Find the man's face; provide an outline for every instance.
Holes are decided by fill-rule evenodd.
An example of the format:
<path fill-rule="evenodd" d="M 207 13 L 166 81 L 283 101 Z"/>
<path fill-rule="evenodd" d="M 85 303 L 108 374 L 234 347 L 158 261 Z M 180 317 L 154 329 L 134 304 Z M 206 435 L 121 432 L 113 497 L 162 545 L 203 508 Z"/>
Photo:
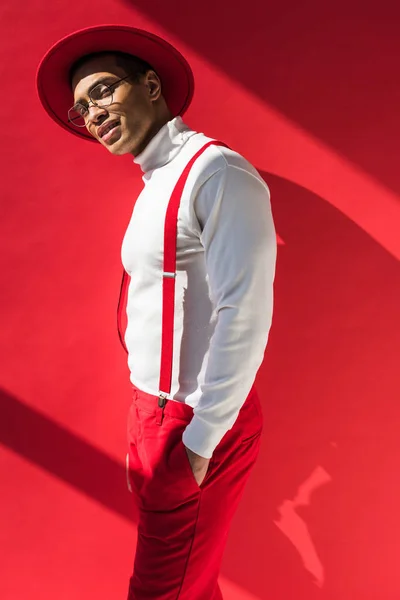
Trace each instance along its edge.
<path fill-rule="evenodd" d="M 87 118 L 86 127 L 90 134 L 104 146 L 114 155 L 122 155 L 130 152 L 135 156 L 141 152 L 152 137 L 156 119 L 154 100 L 158 97 L 153 88 L 157 83 L 156 78 L 142 76 L 138 82 L 134 82 L 130 79 L 119 83 L 114 90 L 112 104 L 106 107 L 94 106 L 90 104 Z M 73 76 L 72 87 L 74 98 L 74 103 L 82 102 L 86 107 L 89 101 L 89 91 L 100 79 L 102 83 L 110 85 L 129 74 L 124 69 L 116 64 L 115 58 L 111 55 L 91 58 L 81 66 Z M 111 130 L 104 132 L 108 125 L 116 125 Z"/>

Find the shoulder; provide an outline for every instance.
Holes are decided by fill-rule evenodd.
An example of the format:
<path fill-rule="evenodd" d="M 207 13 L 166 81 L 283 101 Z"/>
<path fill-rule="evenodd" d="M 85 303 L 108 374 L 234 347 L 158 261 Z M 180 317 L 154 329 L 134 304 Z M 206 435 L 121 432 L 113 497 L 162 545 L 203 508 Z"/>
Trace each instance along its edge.
<path fill-rule="evenodd" d="M 231 178 L 245 183 L 247 181 L 252 183 L 256 180 L 268 191 L 267 185 L 255 167 L 244 157 L 239 153 L 232 149 L 224 146 L 214 144 L 207 147 L 205 151 L 197 158 L 192 168 L 190 178 L 194 187 L 197 191 L 209 180 L 215 182 L 219 181 L 223 182 Z M 197 134 L 192 141 L 193 155 L 205 145 L 214 140 L 201 134 Z"/>

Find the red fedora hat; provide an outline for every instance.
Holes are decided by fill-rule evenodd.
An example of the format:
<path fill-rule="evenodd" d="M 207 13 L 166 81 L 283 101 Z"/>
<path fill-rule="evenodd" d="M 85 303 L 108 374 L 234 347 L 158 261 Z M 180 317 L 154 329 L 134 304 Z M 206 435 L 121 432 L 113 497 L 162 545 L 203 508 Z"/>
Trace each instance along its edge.
<path fill-rule="evenodd" d="M 37 70 L 36 81 L 39 98 L 44 108 L 53 120 L 62 127 L 84 139 L 96 141 L 85 128 L 77 128 L 68 122 L 68 110 L 73 103 L 73 96 L 70 86 L 69 75 L 72 65 L 79 59 L 88 54 L 105 51 L 120 51 L 137 56 L 151 65 L 160 77 L 164 98 L 174 116 L 183 115 L 189 106 L 194 93 L 194 80 L 192 71 L 186 59 L 169 43 L 152 33 L 125 25 L 100 25 L 79 30 L 63 38 L 50 48 L 41 61 Z"/>

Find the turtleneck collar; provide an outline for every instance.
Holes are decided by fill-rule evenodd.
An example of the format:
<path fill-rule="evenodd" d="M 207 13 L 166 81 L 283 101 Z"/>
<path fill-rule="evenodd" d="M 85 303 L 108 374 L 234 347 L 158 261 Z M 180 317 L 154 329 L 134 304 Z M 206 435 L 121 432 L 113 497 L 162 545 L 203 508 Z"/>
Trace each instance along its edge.
<path fill-rule="evenodd" d="M 155 136 L 151 140 L 143 151 L 139 155 L 135 157 L 133 162 L 139 165 L 146 177 L 150 172 L 167 164 L 178 154 L 185 143 L 189 138 L 196 133 L 184 124 L 181 117 L 176 117 L 165 124 Z"/>

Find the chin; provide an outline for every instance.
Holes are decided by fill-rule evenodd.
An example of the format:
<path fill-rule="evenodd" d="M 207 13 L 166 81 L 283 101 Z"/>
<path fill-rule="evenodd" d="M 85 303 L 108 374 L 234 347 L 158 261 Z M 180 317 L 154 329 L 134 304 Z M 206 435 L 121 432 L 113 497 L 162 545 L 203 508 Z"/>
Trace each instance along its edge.
<path fill-rule="evenodd" d="M 111 145 L 104 145 L 107 150 L 112 154 L 116 156 L 121 156 L 127 154 L 133 154 L 135 157 L 138 153 L 136 150 L 138 146 L 138 143 L 128 136 L 122 134 L 120 138 Z"/>
<path fill-rule="evenodd" d="M 114 144 L 113 146 L 109 147 L 107 147 L 107 150 L 112 154 L 117 156 L 121 156 L 126 154 L 130 152 L 129 148 L 127 148 L 123 145 Z"/>
<path fill-rule="evenodd" d="M 109 151 L 112 154 L 117 156 L 121 156 L 126 154 L 130 152 L 130 148 L 129 145 L 120 138 L 120 139 L 110 145 L 106 145 L 104 144 L 105 149 Z"/>

